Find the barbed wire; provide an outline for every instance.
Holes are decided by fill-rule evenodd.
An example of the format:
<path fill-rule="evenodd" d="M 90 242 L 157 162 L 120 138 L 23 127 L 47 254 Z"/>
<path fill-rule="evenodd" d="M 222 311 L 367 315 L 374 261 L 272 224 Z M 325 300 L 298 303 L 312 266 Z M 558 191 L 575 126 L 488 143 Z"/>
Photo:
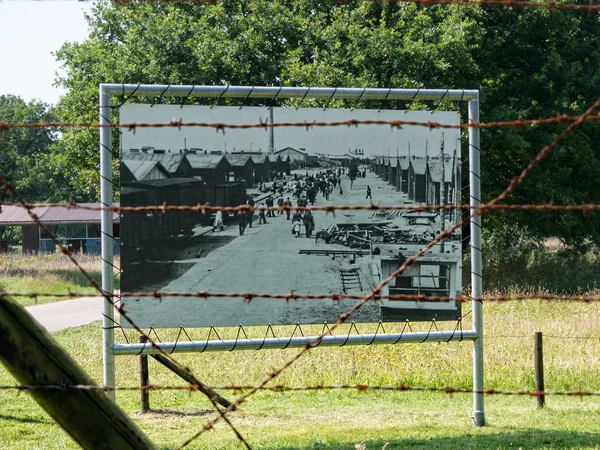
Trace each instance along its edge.
<path fill-rule="evenodd" d="M 172 362 L 180 369 L 189 375 L 199 386 L 204 386 L 189 369 L 180 363 L 169 353 L 163 349 L 130 318 L 121 305 L 111 299 L 111 296 L 106 293 L 98 283 L 72 255 L 68 250 L 48 229 L 34 212 L 32 206 L 27 209 L 29 215 L 44 232 L 48 234 L 61 253 L 65 255 L 76 267 L 84 277 L 104 298 L 120 315 L 124 319 L 141 335 L 145 337 L 147 341 L 153 348 L 158 349 L 161 354 Z M 208 390 L 204 389 L 199 389 L 209 400 L 213 406 L 219 413 L 220 418 L 227 423 L 243 445 L 248 449 L 251 448 L 245 439 L 221 409 L 218 409 L 215 395 Z M 2 183 L 2 188 L 7 191 L 23 204 L 25 204 L 24 200 L 15 189 L 13 185 L 9 182 L 0 174 L 0 183 Z M 236 407 L 230 405 L 232 411 Z"/>
<path fill-rule="evenodd" d="M 195 292 L 157 291 L 123 292 L 108 294 L 73 292 L 64 293 L 26 292 L 22 293 L 13 291 L 0 292 L 0 296 L 19 297 L 38 299 L 42 297 L 61 298 L 77 298 L 86 297 L 91 298 L 108 296 L 115 298 L 131 297 L 150 298 L 161 300 L 170 297 L 206 299 L 211 298 L 241 298 L 246 302 L 261 298 L 294 301 L 302 299 L 309 300 L 325 300 L 329 299 L 333 301 L 352 300 L 361 300 L 365 295 L 336 293 L 324 294 L 305 294 L 293 292 L 282 294 L 277 294 L 246 292 L 213 292 L 209 290 Z M 478 298 L 464 295 L 459 297 L 418 294 L 380 294 L 373 296 L 372 301 L 389 300 L 403 300 L 419 302 L 423 301 L 432 302 L 454 302 L 467 303 L 472 301 L 491 302 L 506 302 L 532 300 L 587 303 L 600 303 L 600 294 L 565 295 L 541 293 L 539 294 L 508 294 L 488 295 Z"/>
<path fill-rule="evenodd" d="M 233 386 L 233 388 L 250 390 L 246 394 L 240 397 L 223 411 L 219 410 L 219 416 L 207 422 L 203 428 L 184 442 L 180 448 L 184 448 L 207 430 L 211 429 L 217 421 L 223 419 L 228 423 L 242 444 L 249 448 L 248 444 L 240 433 L 227 418 L 227 413 L 235 408 L 246 400 L 257 391 L 266 389 L 277 390 L 284 390 L 286 386 L 266 386 L 274 379 L 301 358 L 303 354 L 318 346 L 325 335 L 330 333 L 346 321 L 367 302 L 379 299 L 381 290 L 394 279 L 400 273 L 410 268 L 412 264 L 434 247 L 437 243 L 450 236 L 458 229 L 470 221 L 497 207 L 502 207 L 499 203 L 518 187 L 534 168 L 549 155 L 556 146 L 586 120 L 591 120 L 593 111 L 600 106 L 600 98 L 582 114 L 569 121 L 569 125 L 552 143 L 541 150 L 534 159 L 508 186 L 504 191 L 489 202 L 478 207 L 465 207 L 472 213 L 448 229 L 443 231 L 417 253 L 405 261 L 392 273 L 375 287 L 366 295 L 357 297 L 358 302 L 346 312 L 339 315 L 337 321 L 325 332 L 311 341 L 299 352 L 276 370 L 272 371 L 263 381 L 255 386 Z M 150 345 L 158 349 L 166 356 L 184 370 L 189 371 L 174 360 L 169 354 L 165 352 L 145 333 L 130 320 L 123 309 L 112 300 L 115 296 L 103 292 L 102 288 L 98 285 L 78 262 L 74 260 L 66 248 L 54 237 L 50 234 L 62 253 L 69 257 L 79 270 L 104 298 L 112 304 L 116 311 L 132 325 L 136 331 L 147 338 Z M 19 196 L 14 187 L 0 176 L 0 182 L 4 182 L 1 187 L 17 198 L 33 220 L 43 229 L 45 228 L 40 219 L 35 214 L 33 209 L 36 205 L 28 204 Z M 401 384 L 402 389 L 396 386 L 394 390 L 438 390 L 451 393 L 456 392 L 467 392 L 471 393 L 475 391 L 458 388 L 413 387 Z M 223 207 L 212 207 L 208 205 L 199 205 L 195 207 L 191 207 L 203 212 L 210 210 L 237 211 L 248 211 L 249 207 L 234 207 L 237 209 L 227 209 Z M 332 212 L 338 209 L 380 209 L 380 205 L 371 205 L 367 207 L 305 207 L 301 209 L 321 209 Z M 531 392 L 523 391 L 496 391 L 492 389 L 477 391 L 484 394 L 504 393 L 508 395 L 531 395 Z M 600 395 L 600 393 L 572 392 L 557 393 L 553 395 Z M 286 299 L 288 294 L 260 294 L 246 293 L 247 298 L 251 299 L 260 295 L 279 295 Z M 293 208 L 259 208 L 251 208 L 251 210 L 284 210 Z M 583 205 L 588 207 L 579 210 L 593 211 L 597 209 L 597 205 Z M 204 384 L 194 385 L 195 390 L 200 390 L 206 394 Z M 309 386 L 301 388 L 289 388 L 289 390 L 308 390 L 318 388 Z M 224 130 L 223 124 L 211 124 L 216 126 L 217 131 Z M 161 207 L 163 212 L 167 211 L 170 206 L 165 204 Z M 173 123 L 169 126 L 186 126 L 181 123 Z M 450 209 L 455 209 L 455 205 L 436 205 L 444 207 L 450 206 Z M 218 293 L 224 297 L 233 295 L 230 293 Z M 304 122 L 301 126 L 309 127 L 313 124 Z M 216 408 L 213 398 L 207 394 L 207 396 Z M 576 208 L 576 206 L 558 206 L 562 208 Z M 4 129 L 19 127 L 13 124 Z M 388 123 L 385 125 L 398 126 L 402 125 Z M 189 297 L 198 296 L 187 292 Z M 533 207 L 539 207 L 545 205 L 529 205 Z M 548 210 L 556 205 L 548 205 Z M 354 385 L 354 389 L 364 385 Z M 348 126 L 357 125 L 345 123 Z M 139 124 L 129 124 L 137 127 Z M 405 208 L 415 210 L 415 207 Z M 145 209 L 137 209 L 141 211 L 148 211 Z M 351 388 L 341 386 L 337 388 Z M 538 391 L 535 395 L 542 395 Z M 513 207 L 516 205 L 503 205 Z M 28 125 L 40 125 L 40 123 Z M 46 126 L 52 126 L 48 122 Z M 326 126 L 336 126 L 330 124 Z M 427 124 L 430 128 L 432 124 Z M 504 296 L 494 296 L 498 298 Z M 478 301 L 483 299 L 474 299 Z M 509 2 L 501 2 L 505 4 Z M 197 122 L 194 126 L 198 126 Z M 548 395 L 554 394 L 544 393 Z"/>
<path fill-rule="evenodd" d="M 179 128 L 190 127 L 211 128 L 224 133 L 226 129 L 264 129 L 286 127 L 300 127 L 309 130 L 316 127 L 337 127 L 341 126 L 354 127 L 361 125 L 381 125 L 388 126 L 394 129 L 400 129 L 404 126 L 421 126 L 431 129 L 467 129 L 471 128 L 486 129 L 509 127 L 525 127 L 539 125 L 562 124 L 569 124 L 574 122 L 581 116 L 571 116 L 564 114 L 559 114 L 555 117 L 539 119 L 519 119 L 511 121 L 481 122 L 473 122 L 457 124 L 446 124 L 433 121 L 387 120 L 362 120 L 354 119 L 327 122 L 323 121 L 275 122 L 273 123 L 261 120 L 257 123 L 247 124 L 224 123 L 218 122 L 187 122 L 176 120 L 164 123 L 102 123 L 85 121 L 77 122 L 51 122 L 45 121 L 12 123 L 0 122 L 0 132 L 15 129 L 50 128 L 70 127 L 79 128 L 108 128 L 125 129 L 132 131 L 138 128 Z M 591 115 L 584 120 L 588 121 L 600 122 L 600 115 Z"/>
<path fill-rule="evenodd" d="M 343 323 L 353 314 L 376 295 L 399 274 L 411 267 L 413 263 L 430 250 L 439 242 L 450 235 L 457 229 L 489 210 L 480 207 L 472 210 L 472 214 L 441 233 L 417 253 L 405 261 L 394 271 L 361 300 L 345 313 L 340 314 L 337 321 L 330 329 L 333 330 Z M 600 97 L 576 120 L 572 123 L 557 137 L 548 145 L 542 148 L 533 161 L 523 170 L 519 176 L 512 180 L 505 190 L 492 200 L 483 206 L 493 205 L 501 201 L 519 186 L 533 169 L 550 154 L 553 149 L 563 140 L 577 129 L 580 124 L 600 106 Z M 278 369 L 270 373 L 257 387 L 265 386 L 294 363 L 313 347 L 319 344 L 325 334 L 324 333 L 309 343 L 293 357 Z M 186 441 L 178 450 L 184 448 L 214 426 L 219 419 L 209 420 L 204 427 Z M 251 389 L 248 393 L 238 398 L 232 405 L 239 405 L 256 392 L 259 389 Z"/>
<path fill-rule="evenodd" d="M 295 211 L 322 211 L 333 214 L 337 211 L 357 211 L 361 210 L 376 211 L 403 211 L 412 212 L 466 210 L 474 209 L 466 204 L 457 205 L 453 204 L 437 205 L 420 204 L 410 205 L 382 205 L 378 202 L 367 205 L 287 206 L 278 207 L 254 206 L 243 204 L 236 206 L 221 206 L 208 203 L 192 205 L 170 205 L 165 202 L 158 205 L 134 206 L 99 206 L 79 203 L 72 201 L 61 203 L 37 203 L 0 201 L 0 206 L 8 206 L 28 209 L 33 208 L 58 207 L 68 209 L 78 209 L 92 211 L 111 211 L 115 213 L 130 212 L 147 212 L 166 213 L 171 211 L 190 212 L 195 212 L 206 215 L 207 213 L 220 211 L 234 213 L 270 211 L 276 212 Z M 585 214 L 600 210 L 600 204 L 558 205 L 553 203 L 535 204 L 499 204 L 482 204 L 479 209 L 486 210 L 493 210 L 503 212 L 525 211 L 548 212 L 581 212 Z M 0 185 L 0 190 L 4 189 L 4 185 Z"/>
<path fill-rule="evenodd" d="M 600 6 L 591 2 L 587 4 L 581 4 L 566 3 L 554 1 L 545 2 L 516 0 L 388 0 L 389 3 L 413 3 L 421 6 L 436 5 L 440 5 L 445 6 L 449 5 L 466 6 L 500 6 L 506 8 L 511 7 L 542 8 L 556 10 L 571 10 L 589 12 L 594 12 L 600 10 Z M 217 4 L 219 0 L 113 0 L 114 3 L 126 4 L 133 3 L 196 3 Z M 353 3 L 356 0 L 332 0 L 332 3 L 341 4 Z M 371 0 L 375 2 L 380 0 Z"/>
<path fill-rule="evenodd" d="M 445 386 L 415 386 L 404 384 L 392 385 L 346 384 L 340 385 L 288 386 L 283 385 L 265 386 L 241 385 L 207 386 L 208 389 L 217 390 L 243 391 L 254 389 L 261 391 L 284 392 L 355 390 L 359 392 L 372 391 L 414 391 L 437 392 L 449 394 L 462 393 L 492 395 L 519 396 L 526 396 L 535 397 L 547 395 L 554 396 L 575 396 L 579 397 L 590 396 L 600 396 L 600 392 L 579 390 L 575 391 L 515 391 L 491 388 L 480 390 L 475 390 L 471 388 L 465 388 Z M 0 390 L 32 391 L 37 390 L 56 390 L 65 392 L 69 390 L 80 390 L 110 392 L 121 391 L 142 391 L 146 392 L 157 391 L 200 391 L 203 386 L 197 385 L 174 386 L 168 385 L 122 386 L 70 385 L 0 385 Z"/>

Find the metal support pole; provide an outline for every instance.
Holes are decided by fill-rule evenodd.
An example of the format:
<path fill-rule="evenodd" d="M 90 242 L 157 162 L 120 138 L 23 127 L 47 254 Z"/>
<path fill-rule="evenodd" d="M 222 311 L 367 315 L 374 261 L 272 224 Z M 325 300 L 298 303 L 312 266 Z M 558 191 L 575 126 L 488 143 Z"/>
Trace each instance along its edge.
<path fill-rule="evenodd" d="M 102 268 L 102 289 L 104 293 L 112 295 L 114 282 L 113 267 L 113 232 L 112 211 L 104 209 L 101 215 L 101 246 Z M 101 203 L 102 207 L 112 206 L 113 201 L 112 180 L 112 132 L 110 127 L 100 127 L 100 173 Z M 114 342 L 114 305 L 107 299 L 114 297 L 107 297 L 103 303 L 103 356 L 104 362 L 103 367 L 104 371 L 103 376 L 105 386 L 115 386 L 115 365 L 113 348 Z M 100 125 L 108 124 L 111 116 L 111 95 L 104 85 L 100 85 L 99 91 L 100 109 Z M 116 400 L 115 391 L 108 391 L 107 394 L 112 400 Z"/>
<path fill-rule="evenodd" d="M 484 396 L 482 392 L 484 388 L 483 343 L 483 315 L 481 297 L 482 299 L 482 239 L 481 216 L 471 218 L 470 226 L 471 268 L 473 330 L 477 333 L 477 338 L 473 342 L 473 379 L 474 401 L 473 422 L 475 426 L 485 426 Z M 480 137 L 479 128 L 469 126 L 469 160 L 470 182 L 470 211 L 472 216 L 480 205 L 481 200 L 480 177 Z M 479 99 L 476 95 L 468 104 L 469 123 L 479 122 Z"/>
<path fill-rule="evenodd" d="M 535 370 L 536 390 L 539 394 L 539 392 L 544 392 L 545 388 L 544 383 L 543 354 L 542 332 L 536 332 L 535 335 L 534 345 L 535 359 Z M 545 394 L 537 395 L 537 402 L 539 407 L 543 408 L 545 404 Z"/>
<path fill-rule="evenodd" d="M 476 333 L 470 329 L 465 331 L 444 331 L 391 333 L 325 336 L 308 336 L 285 338 L 270 338 L 238 339 L 180 342 L 164 342 L 152 344 L 147 343 L 115 344 L 114 349 L 114 355 L 123 355 L 158 354 L 162 351 L 169 353 L 211 352 L 222 351 L 282 349 L 301 348 L 318 341 L 318 347 L 339 347 L 361 345 L 368 345 L 412 343 L 462 341 L 478 339 Z"/>

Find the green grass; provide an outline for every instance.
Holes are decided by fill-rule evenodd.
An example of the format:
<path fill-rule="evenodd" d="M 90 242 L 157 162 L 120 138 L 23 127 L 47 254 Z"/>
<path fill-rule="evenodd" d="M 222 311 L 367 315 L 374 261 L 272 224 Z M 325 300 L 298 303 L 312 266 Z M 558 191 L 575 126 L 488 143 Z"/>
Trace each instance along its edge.
<path fill-rule="evenodd" d="M 348 390 L 308 392 L 258 392 L 231 415 L 231 420 L 254 448 L 279 450 L 300 449 L 362 449 L 435 449 L 439 448 L 492 449 L 600 449 L 600 397 L 578 397 L 546 396 L 547 407 L 539 411 L 533 397 L 486 396 L 487 427 L 476 428 L 471 424 L 472 396 L 468 394 Z M 485 387 L 510 390 L 534 390 L 533 332 L 544 332 L 544 359 L 547 390 L 569 391 L 578 390 L 600 392 L 600 304 L 571 304 L 530 301 L 485 305 Z M 277 383 L 292 386 L 340 384 L 398 385 L 471 387 L 471 343 L 456 342 L 317 349 L 311 351 L 278 378 Z M 161 449 L 176 448 L 204 426 L 215 414 L 202 394 L 185 391 L 157 391 L 150 394 L 151 414 L 139 414 L 139 392 L 117 392 L 118 403 L 142 428 Z M 0 390 L 0 449 L 68 449 L 77 447 L 26 394 Z M 255 384 L 298 352 L 289 349 L 284 351 L 232 352 L 197 354 L 174 354 L 175 358 L 209 385 Z M 101 344 L 101 325 L 97 323 L 55 334 L 57 340 L 97 381 L 102 379 Z M 188 448 L 237 449 L 241 446 L 227 425 L 221 423 L 192 443 Z M 117 386 L 137 386 L 139 382 L 137 357 L 117 357 Z M 150 359 L 151 384 L 185 386 L 184 382 Z M 177 330 L 158 330 L 161 340 L 175 340 Z M 14 378 L 0 368 L 0 385 L 15 384 Z M 207 330 L 188 330 L 193 339 L 206 338 Z M 220 391 L 227 399 L 236 399 L 240 391 Z M 235 337 L 235 329 L 221 331 L 221 338 Z M 374 331 L 374 325 L 358 325 L 361 332 Z M 322 327 L 305 327 L 305 333 L 318 333 Z M 254 329 L 253 336 L 264 336 L 264 329 Z M 116 333 L 117 341 L 124 341 L 123 334 Z M 427 329 L 427 324 L 417 325 L 415 329 Z M 126 332 L 130 340 L 135 340 L 135 334 Z M 467 316 L 463 329 L 470 329 Z"/>
<path fill-rule="evenodd" d="M 54 297 L 53 294 L 67 294 L 71 292 L 77 292 L 83 294 L 92 294 L 97 292 L 84 275 L 73 264 L 65 255 L 57 254 L 23 255 L 19 253 L 0 254 L 0 277 L 3 288 L 6 292 L 22 293 L 26 294 L 35 293 L 46 293 L 36 298 L 21 296 L 13 296 L 23 306 L 60 301 L 68 298 L 62 297 Z M 101 283 L 101 260 L 99 255 L 91 255 L 75 254 L 74 257 L 96 283 Z M 115 289 L 119 289 L 119 277 L 115 281 Z M 118 265 L 118 257 L 115 261 Z"/>

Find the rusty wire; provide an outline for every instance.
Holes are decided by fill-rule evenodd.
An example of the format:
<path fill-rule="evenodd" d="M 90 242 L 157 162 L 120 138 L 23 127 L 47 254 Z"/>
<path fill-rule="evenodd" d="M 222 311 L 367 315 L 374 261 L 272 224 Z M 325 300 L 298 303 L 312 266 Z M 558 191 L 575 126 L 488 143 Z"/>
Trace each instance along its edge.
<path fill-rule="evenodd" d="M 547 395 L 558 396 L 600 396 L 600 392 L 592 391 L 514 391 L 491 388 L 480 390 L 447 386 L 438 387 L 420 386 L 412 386 L 404 383 L 396 385 L 379 385 L 357 384 L 301 386 L 297 387 L 281 385 L 267 386 L 239 385 L 213 386 L 196 385 L 176 386 L 164 385 L 126 386 L 69 385 L 0 385 L 0 390 L 32 391 L 37 390 L 57 390 L 61 391 L 72 390 L 82 390 L 107 392 L 120 391 L 143 391 L 147 392 L 154 391 L 200 391 L 204 386 L 208 389 L 217 390 L 243 391 L 253 389 L 262 391 L 285 392 L 339 390 L 355 390 L 360 392 L 371 391 L 416 391 L 437 392 L 450 394 L 459 393 L 474 393 L 488 395 L 526 396 L 535 397 Z"/>
<path fill-rule="evenodd" d="M 544 8 L 554 10 L 573 10 L 593 13 L 600 10 L 600 5 L 594 5 L 591 1 L 587 4 L 576 4 L 553 1 L 543 2 L 519 0 L 386 0 L 390 3 L 414 3 L 421 6 L 434 5 L 450 5 L 469 6 L 473 5 L 484 6 L 500 6 L 505 8 L 512 7 Z M 125 4 L 134 3 L 176 3 L 174 2 L 216 4 L 218 0 L 111 0 L 115 3 Z M 332 0 L 333 3 L 339 4 L 352 3 L 354 0 Z M 375 2 L 380 0 L 371 0 Z"/>
<path fill-rule="evenodd" d="M 171 211 L 182 211 L 195 212 L 202 214 L 219 211 L 234 213 L 269 211 L 279 212 L 288 211 L 323 211 L 334 214 L 338 211 L 359 210 L 382 211 L 409 211 L 413 212 L 428 211 L 471 210 L 471 206 L 465 204 L 457 205 L 429 205 L 425 204 L 411 205 L 382 205 L 378 203 L 371 203 L 367 205 L 338 205 L 293 207 L 295 206 L 272 207 L 252 206 L 247 204 L 235 206 L 222 206 L 212 205 L 208 203 L 192 205 L 171 205 L 164 203 L 158 205 L 134 206 L 96 206 L 78 203 L 71 200 L 64 203 L 38 203 L 0 201 L 0 206 L 11 206 L 23 208 L 61 207 L 68 209 L 78 209 L 92 211 L 111 211 L 115 213 L 132 212 L 154 212 L 164 214 Z M 509 204 L 490 203 L 481 205 L 487 210 L 494 210 L 502 212 L 526 211 L 547 212 L 579 212 L 586 214 L 600 210 L 600 204 L 558 205 L 553 203 L 537 204 Z M 5 188 L 0 184 L 0 190 Z"/>
<path fill-rule="evenodd" d="M 518 187 L 534 168 L 549 155 L 554 148 L 565 138 L 571 134 L 581 123 L 597 116 L 591 116 L 592 112 L 600 106 L 599 98 L 586 112 L 570 121 L 570 125 L 549 145 L 543 148 L 536 157 L 522 172 L 519 176 L 512 180 L 508 187 L 499 195 L 491 201 L 476 208 L 465 208 L 471 210 L 471 215 L 441 233 L 425 247 L 412 257 L 407 260 L 394 272 L 377 286 L 367 295 L 360 297 L 360 301 L 353 306 L 349 311 L 340 315 L 335 324 L 330 327 L 327 332 L 310 342 L 299 352 L 278 369 L 270 373 L 262 382 L 255 386 L 247 386 L 243 389 L 249 389 L 248 393 L 240 397 L 224 411 L 219 410 L 220 415 L 206 424 L 202 429 L 191 437 L 179 448 L 183 448 L 196 439 L 207 430 L 211 429 L 218 420 L 223 419 L 229 424 L 240 441 L 249 449 L 248 444 L 226 416 L 227 413 L 249 398 L 253 394 L 259 390 L 266 389 L 266 385 L 298 360 L 305 353 L 319 344 L 325 334 L 331 333 L 337 327 L 346 321 L 367 302 L 378 299 L 379 293 L 399 273 L 409 268 L 414 262 L 442 240 L 450 236 L 453 232 L 467 223 L 474 218 L 482 215 L 499 206 L 499 202 L 503 200 Z M 53 238 L 61 251 L 71 260 L 86 278 L 125 319 L 129 321 L 136 330 L 147 338 L 152 346 L 160 349 L 152 340 L 127 317 L 126 313 L 111 300 L 112 295 L 103 293 L 100 287 L 57 240 Z M 32 218 L 42 229 L 46 229 L 33 211 L 35 205 L 26 203 L 18 194 L 12 185 L 6 181 L 0 175 L 0 179 L 3 183 L 2 188 L 13 194 L 27 210 Z M 397 390 L 451 390 L 456 393 L 462 391 L 458 388 L 421 388 L 402 385 L 406 388 Z M 594 393 L 558 393 L 555 395 L 597 395 Z M 523 392 L 519 395 L 531 395 L 531 392 L 519 391 L 514 391 L 513 395 Z M 197 209 L 205 211 L 212 207 L 199 205 Z M 499 393 L 502 391 L 484 390 L 480 393 Z M 12 124 L 3 128 L 19 128 L 18 124 Z M 168 353 L 162 352 L 170 359 L 180 366 Z M 366 208 L 377 209 L 381 207 L 372 205 Z M 593 210 L 596 205 L 587 205 L 592 207 L 587 210 Z M 208 395 L 210 401 L 216 406 L 213 399 Z M 167 210 L 167 205 L 163 205 L 163 211 Z M 563 208 L 574 208 L 571 206 L 564 206 Z M 200 383 L 196 388 L 204 387 Z M 271 390 L 278 390 L 276 385 Z M 222 296 L 229 296 L 232 294 L 222 294 Z M 304 122 L 303 126 L 311 126 Z M 505 5 L 509 2 L 500 2 Z M 52 126 L 50 123 L 43 126 Z M 0 124 L 0 130 L 4 124 Z M 22 126 L 25 128 L 34 126 Z M 331 208 L 323 208 L 327 211 Z M 541 395 L 538 391 L 535 395 Z M 217 209 L 226 210 L 222 207 Z M 470 123 L 468 127 L 474 126 Z M 311 386 L 304 389 L 309 390 Z M 28 124 L 32 125 L 42 125 L 38 124 Z"/>
<path fill-rule="evenodd" d="M 79 263 L 62 243 L 57 239 L 53 235 L 34 212 L 32 206 L 26 207 L 31 218 L 35 221 L 37 225 L 49 235 L 56 246 L 77 268 L 90 284 L 104 297 L 105 301 L 109 302 L 113 307 L 137 332 L 146 337 L 148 343 L 154 348 L 158 349 L 161 354 L 170 360 L 182 370 L 190 375 L 199 386 L 204 386 L 188 368 L 179 363 L 171 354 L 165 351 L 147 334 L 142 331 L 129 317 L 124 310 L 121 305 L 117 305 L 116 301 L 111 300 L 112 296 L 105 293 L 101 287 Z M 221 409 L 219 409 L 213 396 L 205 389 L 199 389 L 209 400 L 213 406 L 219 413 L 221 418 L 227 423 L 243 445 L 248 449 L 251 448 L 245 439 Z M 25 202 L 15 189 L 12 183 L 9 182 L 0 174 L 0 183 L 2 183 L 2 189 L 6 190 L 25 206 Z M 232 411 L 236 407 L 231 407 Z"/>
<path fill-rule="evenodd" d="M 486 213 L 489 209 L 485 207 L 498 203 L 518 187 L 537 165 L 546 158 L 559 143 L 576 130 L 578 126 L 600 106 L 600 97 L 576 120 L 572 123 L 556 138 L 547 146 L 541 149 L 534 160 L 525 168 L 517 178 L 513 179 L 506 189 L 489 203 L 482 205 L 472 211 L 471 215 L 441 233 L 421 250 L 404 262 L 384 280 L 365 296 L 348 311 L 340 315 L 334 325 L 330 328 L 330 332 L 334 330 L 354 313 L 375 296 L 400 273 L 408 269 L 416 261 L 442 240 L 449 236 L 455 231 L 473 219 Z M 312 348 L 318 345 L 326 333 L 322 334 L 309 343 L 293 357 L 276 370 L 272 372 L 260 383 L 246 394 L 238 398 L 226 411 L 230 410 L 242 403 L 261 388 L 266 385 L 298 360 Z M 214 426 L 219 418 L 208 421 L 203 428 L 184 442 L 180 449 L 184 448 Z"/>
<path fill-rule="evenodd" d="M 73 291 L 66 293 L 47 293 L 41 292 L 31 293 L 9 292 L 0 292 L 0 296 L 19 297 L 38 299 L 42 297 L 61 298 L 77 298 L 86 297 L 90 298 L 110 296 L 114 298 L 131 297 L 152 298 L 160 300 L 169 297 L 176 297 L 197 299 L 220 298 L 241 298 L 246 302 L 261 298 L 295 301 L 300 299 L 341 301 L 346 299 L 357 300 L 363 299 L 364 295 L 335 293 L 327 294 L 305 294 L 293 292 L 282 294 L 277 294 L 246 292 L 215 292 L 206 290 L 195 292 L 168 292 L 164 291 L 136 292 L 121 292 L 117 294 L 83 293 Z M 478 298 L 463 295 L 459 297 L 443 296 L 433 296 L 421 294 L 401 294 L 377 295 L 373 296 L 372 301 L 389 300 L 402 300 L 419 302 L 423 301 L 434 302 L 448 302 L 453 301 L 464 303 L 475 301 L 504 303 L 503 302 L 532 300 L 573 302 L 584 303 L 600 303 L 600 294 L 568 295 L 560 295 L 540 293 L 538 294 L 508 294 L 488 295 Z"/>
<path fill-rule="evenodd" d="M 562 124 L 569 124 L 575 122 L 580 116 L 571 116 L 564 114 L 559 114 L 554 117 L 539 119 L 519 119 L 511 121 L 481 122 L 471 122 L 452 125 L 431 121 L 385 120 L 364 120 L 352 119 L 341 121 L 322 122 L 324 121 L 276 122 L 272 123 L 262 121 L 251 124 L 241 124 L 210 122 L 186 122 L 175 120 L 165 123 L 102 123 L 85 121 L 79 122 L 50 122 L 46 121 L 13 123 L 0 122 L 0 132 L 17 129 L 68 127 L 83 128 L 110 128 L 125 129 L 132 131 L 138 128 L 192 127 L 212 128 L 225 134 L 225 129 L 262 129 L 286 127 L 300 127 L 309 130 L 316 127 L 332 127 L 345 126 L 349 127 L 361 125 L 383 125 L 388 126 L 392 129 L 400 129 L 404 126 L 420 126 L 432 129 L 467 129 L 471 128 L 488 129 L 504 127 L 525 127 L 537 125 Z M 600 121 L 600 115 L 590 115 L 585 121 Z"/>

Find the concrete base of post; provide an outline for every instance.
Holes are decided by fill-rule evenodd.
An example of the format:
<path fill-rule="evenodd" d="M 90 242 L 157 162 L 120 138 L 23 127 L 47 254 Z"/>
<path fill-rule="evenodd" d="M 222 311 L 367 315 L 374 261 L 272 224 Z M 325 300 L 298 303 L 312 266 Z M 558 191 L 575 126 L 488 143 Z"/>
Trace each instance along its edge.
<path fill-rule="evenodd" d="M 485 415 L 484 411 L 476 410 L 473 413 L 472 417 L 474 426 L 481 427 L 486 425 L 485 416 Z"/>

